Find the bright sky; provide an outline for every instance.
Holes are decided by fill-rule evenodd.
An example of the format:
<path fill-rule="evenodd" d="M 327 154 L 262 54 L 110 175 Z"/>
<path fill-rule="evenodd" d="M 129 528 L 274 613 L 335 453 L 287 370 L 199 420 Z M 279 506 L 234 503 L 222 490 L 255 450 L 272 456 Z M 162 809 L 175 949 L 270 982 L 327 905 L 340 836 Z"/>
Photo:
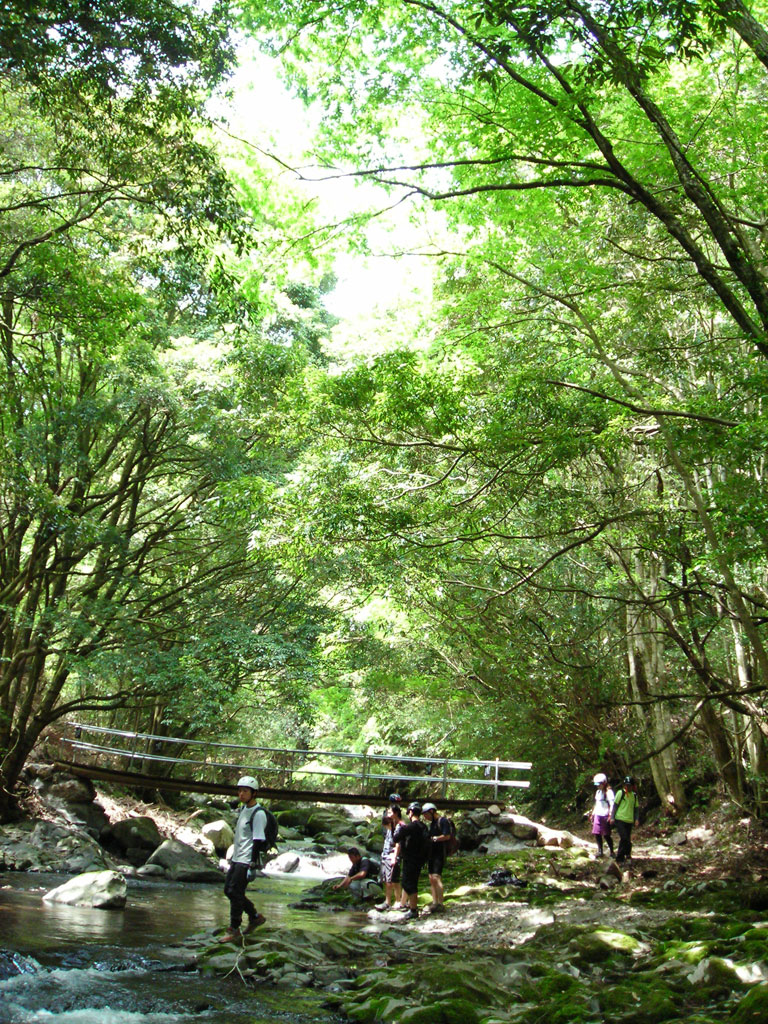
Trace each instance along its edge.
<path fill-rule="evenodd" d="M 409 222 L 410 207 L 403 203 L 396 210 L 373 222 L 368 229 L 368 244 L 374 256 L 365 257 L 339 251 L 334 266 L 338 281 L 337 287 L 325 300 L 326 308 L 345 321 L 338 331 L 343 347 L 350 345 L 355 330 L 365 332 L 370 316 L 382 317 L 395 307 L 416 303 L 422 306 L 431 289 L 432 261 L 424 257 L 407 255 L 394 258 L 391 253 L 411 250 L 423 243 L 423 233 Z M 300 166 L 307 177 L 320 177 L 323 171 L 307 166 L 302 154 L 311 147 L 313 117 L 299 100 L 289 94 L 277 74 L 276 62 L 250 46 L 244 50 L 240 68 L 232 83 L 236 99 L 234 107 L 226 111 L 233 133 L 272 153 L 289 166 Z M 352 212 L 370 207 L 383 208 L 391 201 L 384 191 L 371 186 L 355 186 L 348 180 L 302 182 L 285 172 L 293 190 L 302 190 L 317 199 L 319 220 L 331 222 L 341 220 Z"/>

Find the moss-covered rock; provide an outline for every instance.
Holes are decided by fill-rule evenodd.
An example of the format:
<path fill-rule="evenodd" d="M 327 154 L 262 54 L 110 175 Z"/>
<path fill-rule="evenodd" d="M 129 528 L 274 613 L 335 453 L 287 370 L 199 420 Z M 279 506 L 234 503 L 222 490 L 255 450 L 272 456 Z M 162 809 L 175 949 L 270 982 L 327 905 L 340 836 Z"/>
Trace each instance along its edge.
<path fill-rule="evenodd" d="M 600 928 L 595 930 L 581 933 L 571 940 L 570 947 L 572 952 L 579 960 L 594 963 L 600 963 L 614 957 L 633 957 L 639 955 L 645 948 L 637 938 L 624 932 L 608 928 Z"/>
<path fill-rule="evenodd" d="M 396 1021 L 400 1024 L 479 1024 L 481 1008 L 490 1009 L 503 1006 L 509 995 L 495 977 L 495 964 L 488 960 L 457 963 L 447 956 L 415 965 L 410 963 L 367 972 L 354 988 L 338 997 L 336 1002 L 350 1019 L 371 1024 L 378 1021 Z"/>
<path fill-rule="evenodd" d="M 634 1024 L 655 1024 L 662 1021 L 669 1021 L 679 1016 L 680 1007 L 678 1001 L 662 979 L 632 977 L 603 991 L 600 996 L 600 1005 L 608 1019 Z"/>
<path fill-rule="evenodd" d="M 763 983 L 754 987 L 742 998 L 732 1016 L 732 1024 L 763 1024 L 768 1018 L 768 983 Z"/>

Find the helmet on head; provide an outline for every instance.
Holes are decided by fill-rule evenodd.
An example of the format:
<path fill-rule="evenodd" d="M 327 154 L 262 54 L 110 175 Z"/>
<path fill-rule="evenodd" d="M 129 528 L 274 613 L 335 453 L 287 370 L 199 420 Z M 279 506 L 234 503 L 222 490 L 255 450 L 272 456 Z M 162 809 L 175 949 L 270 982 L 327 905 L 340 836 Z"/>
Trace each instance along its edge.
<path fill-rule="evenodd" d="M 237 789 L 244 787 L 249 788 L 255 792 L 259 787 L 258 781 L 253 776 L 243 776 L 237 781 Z"/>
<path fill-rule="evenodd" d="M 627 775 L 623 780 L 623 785 L 634 785 L 636 780 L 633 776 Z"/>
<path fill-rule="evenodd" d="M 607 782 L 607 776 L 603 773 L 599 773 L 594 776 L 593 781 L 594 786 L 598 786 L 606 782 Z"/>
<path fill-rule="evenodd" d="M 399 803 L 403 800 L 399 793 L 394 792 L 389 794 L 389 799 L 388 797 L 390 803 Z"/>
<path fill-rule="evenodd" d="M 436 811 L 437 809 L 435 805 L 430 802 L 426 802 L 422 807 L 422 812 L 425 813 L 431 811 Z"/>
<path fill-rule="evenodd" d="M 408 811 L 413 813 L 419 817 L 422 813 L 422 805 L 417 802 L 412 802 L 407 809 Z"/>

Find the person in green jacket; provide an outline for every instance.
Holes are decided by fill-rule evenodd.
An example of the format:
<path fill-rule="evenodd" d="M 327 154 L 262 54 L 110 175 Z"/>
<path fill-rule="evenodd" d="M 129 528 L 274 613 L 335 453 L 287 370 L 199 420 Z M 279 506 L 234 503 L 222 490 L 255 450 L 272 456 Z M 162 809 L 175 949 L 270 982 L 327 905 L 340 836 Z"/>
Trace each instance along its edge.
<path fill-rule="evenodd" d="M 639 804 L 636 789 L 635 779 L 631 776 L 626 776 L 623 781 L 623 787 L 617 795 L 611 813 L 611 823 L 615 825 L 619 835 L 619 844 L 616 857 L 617 863 L 622 863 L 631 858 L 632 846 L 631 834 L 633 826 L 637 825 L 639 820 Z"/>

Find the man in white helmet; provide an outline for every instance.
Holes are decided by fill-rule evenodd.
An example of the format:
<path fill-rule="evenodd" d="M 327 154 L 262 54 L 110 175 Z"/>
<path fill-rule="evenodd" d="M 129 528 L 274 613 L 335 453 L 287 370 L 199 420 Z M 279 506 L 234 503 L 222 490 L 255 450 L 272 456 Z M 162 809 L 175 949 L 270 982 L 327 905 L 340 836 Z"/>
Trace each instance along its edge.
<path fill-rule="evenodd" d="M 422 806 L 422 812 L 428 826 L 431 844 L 427 862 L 429 879 L 432 897 L 430 912 L 435 914 L 444 912 L 444 892 L 442 876 L 448 848 L 446 844 L 451 838 L 451 827 L 448 818 L 438 814 L 437 809 L 434 803 L 428 802 Z"/>
<path fill-rule="evenodd" d="M 256 796 L 258 781 L 251 776 L 243 776 L 237 781 L 238 797 L 242 805 L 236 824 L 233 851 L 223 891 L 230 901 L 230 927 L 220 938 L 218 942 L 232 942 L 265 923 L 265 918 L 246 896 L 249 871 L 256 869 L 261 851 L 265 845 L 266 812 L 257 804 Z M 248 916 L 248 925 L 241 931 L 243 912 Z"/>

